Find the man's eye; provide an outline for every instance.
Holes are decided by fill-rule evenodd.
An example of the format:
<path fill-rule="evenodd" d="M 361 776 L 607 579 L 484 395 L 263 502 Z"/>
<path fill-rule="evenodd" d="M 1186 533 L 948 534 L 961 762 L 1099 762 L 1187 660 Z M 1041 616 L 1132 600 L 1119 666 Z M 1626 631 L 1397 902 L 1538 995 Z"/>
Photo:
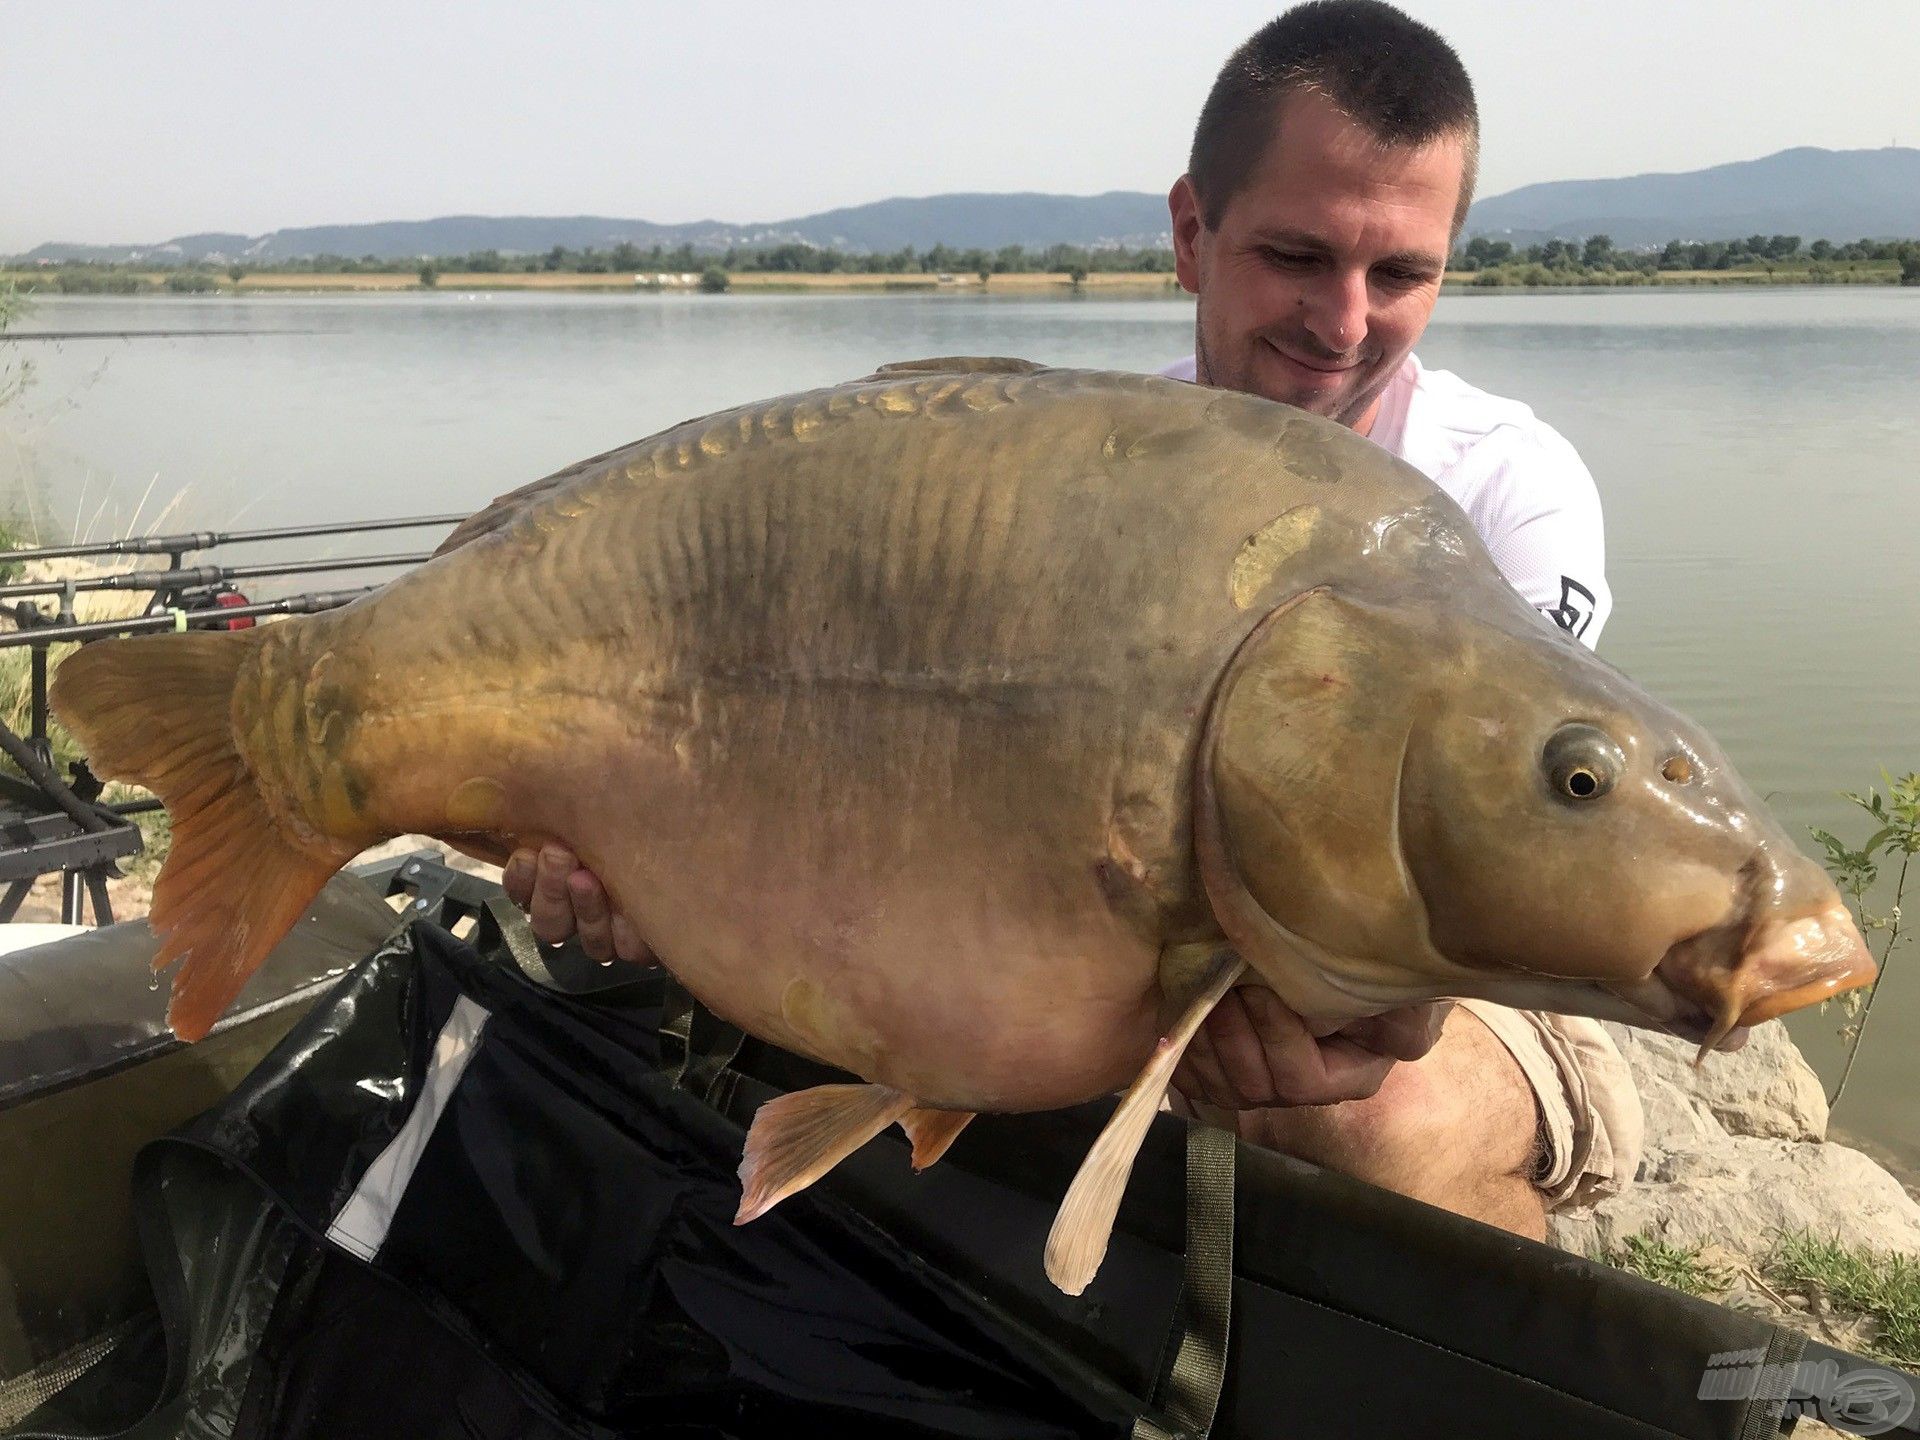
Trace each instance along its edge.
<path fill-rule="evenodd" d="M 1404 287 L 1417 285 L 1425 282 L 1429 277 L 1423 272 L 1398 268 L 1388 268 L 1378 272 L 1388 284 Z"/>
<path fill-rule="evenodd" d="M 1285 268 L 1300 268 L 1311 264 L 1313 257 L 1300 253 L 1275 250 L 1267 250 L 1267 257 L 1272 263 Z"/>

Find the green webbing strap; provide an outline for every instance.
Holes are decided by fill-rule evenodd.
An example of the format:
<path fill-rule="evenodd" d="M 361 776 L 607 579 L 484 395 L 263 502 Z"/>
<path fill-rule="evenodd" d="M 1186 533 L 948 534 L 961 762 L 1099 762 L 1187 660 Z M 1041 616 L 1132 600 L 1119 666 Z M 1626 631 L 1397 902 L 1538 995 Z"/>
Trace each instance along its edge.
<path fill-rule="evenodd" d="M 700 1005 L 670 974 L 664 978 L 665 989 L 660 1028 L 661 1070 L 673 1084 L 724 1110 L 738 1075 L 730 1067 L 745 1039 L 744 1032 L 717 1017 Z"/>
<path fill-rule="evenodd" d="M 676 1085 L 723 1109 L 729 1098 L 735 1074 L 729 1068 L 745 1039 L 743 1032 L 708 1012 L 670 976 L 665 976 L 661 1031 L 661 1071 Z M 517 966 L 526 977 L 542 988 L 571 994 L 570 988 L 560 982 L 546 963 L 525 913 L 503 896 L 493 896 L 485 902 L 486 913 Z"/>
<path fill-rule="evenodd" d="M 660 1071 L 676 1087 L 681 1086 L 693 1056 L 691 1028 L 696 1003 L 690 994 L 669 976 L 665 980 L 661 1019 L 658 1032 L 661 1056 Z"/>
<path fill-rule="evenodd" d="M 1229 1132 L 1205 1124 L 1190 1124 L 1186 1137 L 1186 1249 L 1183 1285 L 1173 1327 L 1178 1340 L 1172 1363 L 1150 1397 L 1151 1412 L 1136 1419 L 1132 1440 L 1206 1440 L 1216 1416 L 1227 1359 L 1233 1286 L 1235 1139 Z"/>
<path fill-rule="evenodd" d="M 527 978 L 543 988 L 564 992 L 566 988 L 557 981 L 540 954 L 540 946 L 532 932 L 526 915 L 505 896 L 492 896 L 485 901 L 485 911 L 516 964 Z"/>
<path fill-rule="evenodd" d="M 1746 1400 L 1746 1408 L 1738 1435 L 1740 1440 L 1768 1440 L 1779 1435 L 1782 1422 L 1779 1404 L 1785 1393 L 1773 1385 L 1756 1386 L 1759 1392 Z M 1775 1326 L 1761 1363 L 1761 1376 L 1776 1376 L 1790 1373 L 1804 1352 L 1806 1337 L 1783 1326 Z"/>

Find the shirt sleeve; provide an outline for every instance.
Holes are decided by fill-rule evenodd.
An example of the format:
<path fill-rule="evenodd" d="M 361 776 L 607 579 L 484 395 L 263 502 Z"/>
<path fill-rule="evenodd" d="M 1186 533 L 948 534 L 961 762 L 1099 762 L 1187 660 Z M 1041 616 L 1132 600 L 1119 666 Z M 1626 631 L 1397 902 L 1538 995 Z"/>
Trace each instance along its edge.
<path fill-rule="evenodd" d="M 1593 478 L 1573 447 L 1548 426 L 1537 424 L 1531 427 L 1501 425 L 1468 451 L 1455 465 L 1457 484 L 1446 487 L 1467 497 L 1467 510 L 1502 574 L 1528 602 L 1591 649 L 1595 647 L 1613 606 L 1605 575 L 1605 542 L 1600 500 Z"/>

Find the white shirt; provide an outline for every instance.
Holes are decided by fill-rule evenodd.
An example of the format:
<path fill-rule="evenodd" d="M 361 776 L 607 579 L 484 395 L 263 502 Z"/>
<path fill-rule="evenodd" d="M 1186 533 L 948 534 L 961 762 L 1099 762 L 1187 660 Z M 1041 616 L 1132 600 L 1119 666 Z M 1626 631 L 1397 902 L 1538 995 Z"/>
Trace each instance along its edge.
<path fill-rule="evenodd" d="M 1595 646 L 1613 605 L 1604 574 L 1604 534 L 1599 496 L 1591 475 L 1570 444 L 1524 404 L 1479 391 L 1445 370 L 1428 370 L 1410 354 L 1387 384 L 1369 438 L 1428 477 L 1460 504 L 1509 583 L 1528 601 L 1591 648 Z M 1159 372 L 1171 378 L 1195 381 L 1195 360 L 1191 356 Z"/>

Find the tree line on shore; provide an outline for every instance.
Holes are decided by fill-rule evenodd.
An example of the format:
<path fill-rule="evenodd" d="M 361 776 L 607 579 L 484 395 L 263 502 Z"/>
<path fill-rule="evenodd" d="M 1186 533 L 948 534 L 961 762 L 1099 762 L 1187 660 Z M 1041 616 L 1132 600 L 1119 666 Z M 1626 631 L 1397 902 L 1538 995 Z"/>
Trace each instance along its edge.
<path fill-rule="evenodd" d="M 1604 233 L 1577 240 L 1553 239 L 1522 248 L 1505 241 L 1479 235 L 1466 243 L 1450 258 L 1450 269 L 1475 275 L 1474 284 L 1554 284 L 1633 277 L 1649 283 L 1670 272 L 1745 272 L 1772 278 L 1783 273 L 1797 280 L 1882 278 L 1881 272 L 1896 272 L 1901 284 L 1920 284 L 1920 241 L 1863 239 L 1840 244 L 1821 238 L 1804 245 L 1801 236 L 1776 234 L 1704 242 L 1669 240 L 1664 246 L 1622 250 Z"/>
<path fill-rule="evenodd" d="M 268 263 L 190 264 L 70 262 L 49 266 L 23 277 L 24 284 L 75 293 L 130 293 L 154 287 L 153 272 L 163 272 L 158 284 L 177 293 L 209 292 L 253 274 L 415 274 L 426 286 L 452 274 L 633 274 L 637 279 L 666 274 L 705 274 L 707 289 L 714 289 L 713 274 L 974 275 L 984 284 L 999 274 L 1057 273 L 1077 283 L 1097 273 L 1173 274 L 1175 260 L 1171 249 L 1055 245 L 1036 249 L 1014 244 L 996 249 L 907 246 L 893 252 L 854 253 L 794 242 L 714 251 L 688 245 L 645 247 L 623 242 L 607 249 L 554 246 L 540 255 L 485 250 L 433 259 L 322 255 Z M 1920 285 L 1920 241 L 1864 239 L 1843 243 L 1778 234 L 1702 242 L 1673 240 L 1660 247 L 1622 249 L 1603 233 L 1579 241 L 1553 239 L 1527 246 L 1479 235 L 1451 255 L 1449 268 L 1482 286 L 1651 283 L 1672 272 L 1718 272 L 1813 281 L 1875 280 Z"/>

